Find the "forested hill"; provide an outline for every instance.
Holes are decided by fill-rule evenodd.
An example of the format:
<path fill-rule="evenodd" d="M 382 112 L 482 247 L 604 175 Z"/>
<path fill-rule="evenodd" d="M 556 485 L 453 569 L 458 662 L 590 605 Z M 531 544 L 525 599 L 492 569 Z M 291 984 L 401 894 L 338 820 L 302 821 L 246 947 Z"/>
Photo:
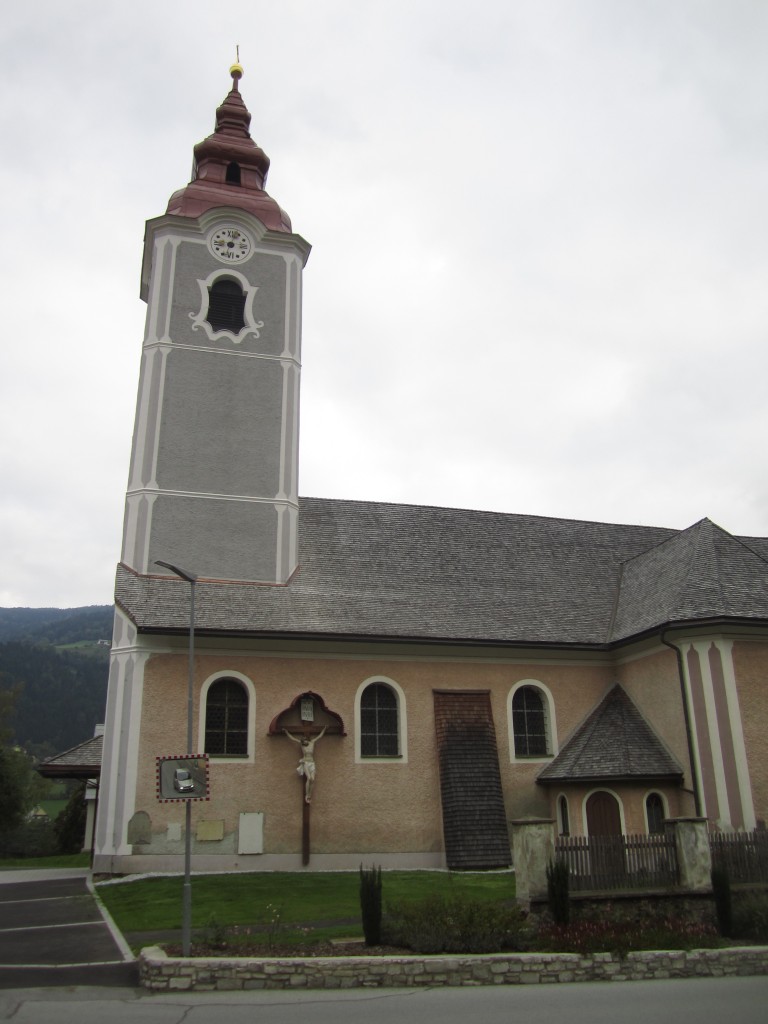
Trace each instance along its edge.
<path fill-rule="evenodd" d="M 64 609 L 58 608 L 0 608 L 0 643 L 11 640 L 20 640 L 32 643 L 69 644 L 111 639 L 114 608 L 111 604 Z"/>
<path fill-rule="evenodd" d="M 0 609 L 0 690 L 15 690 L 17 694 L 8 721 L 4 723 L 10 730 L 10 742 L 23 748 L 41 759 L 63 751 L 91 737 L 97 724 L 104 721 L 113 606 L 91 606 L 71 609 L 40 609 L 22 608 Z"/>

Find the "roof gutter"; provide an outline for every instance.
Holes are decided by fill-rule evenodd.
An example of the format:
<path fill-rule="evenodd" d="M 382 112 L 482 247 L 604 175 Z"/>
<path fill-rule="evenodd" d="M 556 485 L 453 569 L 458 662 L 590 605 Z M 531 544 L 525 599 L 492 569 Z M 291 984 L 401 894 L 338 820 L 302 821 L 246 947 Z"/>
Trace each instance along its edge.
<path fill-rule="evenodd" d="M 675 652 L 678 668 L 678 674 L 681 693 L 681 699 L 684 715 L 689 761 L 692 776 L 695 813 L 697 817 L 702 817 L 702 809 L 701 784 L 695 752 L 692 727 L 691 714 L 689 705 L 687 688 L 685 682 L 685 672 L 682 653 L 679 647 L 666 639 L 666 630 L 662 630 L 660 637 L 661 642 Z"/>

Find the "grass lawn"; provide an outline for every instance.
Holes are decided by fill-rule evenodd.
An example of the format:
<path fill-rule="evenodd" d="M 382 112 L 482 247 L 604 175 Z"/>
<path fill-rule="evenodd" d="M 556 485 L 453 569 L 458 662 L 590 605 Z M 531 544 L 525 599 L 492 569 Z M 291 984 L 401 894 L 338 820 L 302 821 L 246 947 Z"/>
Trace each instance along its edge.
<path fill-rule="evenodd" d="M 60 812 L 64 810 L 68 802 L 67 798 L 52 798 L 48 799 L 43 799 L 39 802 L 38 806 L 42 808 L 47 814 L 50 821 L 54 821 Z"/>
<path fill-rule="evenodd" d="M 90 864 L 90 853 L 85 853 L 66 855 L 55 855 L 46 857 L 28 858 L 0 859 L 0 871 L 9 870 L 44 868 L 73 868 L 77 867 L 88 868 Z"/>
<path fill-rule="evenodd" d="M 309 941 L 361 934 L 358 872 L 306 873 L 265 873 L 192 876 L 192 925 L 200 929 L 214 920 L 218 926 L 244 925 L 266 930 L 279 928 L 281 940 Z M 97 892 L 123 933 L 179 929 L 181 925 L 182 877 L 159 877 L 117 884 L 100 884 Z M 514 875 L 510 873 L 455 874 L 444 872 L 382 872 L 383 901 L 418 900 L 432 893 L 457 894 L 488 902 L 506 901 L 514 898 Z"/>

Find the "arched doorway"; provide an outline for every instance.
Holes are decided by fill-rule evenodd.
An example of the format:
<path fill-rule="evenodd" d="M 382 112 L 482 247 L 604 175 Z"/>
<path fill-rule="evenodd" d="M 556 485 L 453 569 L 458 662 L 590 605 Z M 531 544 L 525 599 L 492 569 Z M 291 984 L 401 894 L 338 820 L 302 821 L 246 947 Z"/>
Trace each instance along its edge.
<path fill-rule="evenodd" d="M 604 791 L 598 791 L 590 795 L 586 804 L 587 831 L 590 836 L 618 836 L 622 834 L 620 809 L 618 802 L 611 793 Z"/>
<path fill-rule="evenodd" d="M 625 872 L 624 845 L 622 834 L 620 808 L 617 800 L 610 792 L 598 791 L 589 796 L 586 803 L 586 812 L 591 872 L 595 888 L 610 888 L 620 881 Z"/>

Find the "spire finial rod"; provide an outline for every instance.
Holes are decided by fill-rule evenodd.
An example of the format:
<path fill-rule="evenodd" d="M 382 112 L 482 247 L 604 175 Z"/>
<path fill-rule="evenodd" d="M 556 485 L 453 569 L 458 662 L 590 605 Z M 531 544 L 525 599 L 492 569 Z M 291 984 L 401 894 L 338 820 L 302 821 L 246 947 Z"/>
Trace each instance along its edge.
<path fill-rule="evenodd" d="M 242 65 L 240 64 L 239 51 L 239 45 L 236 45 L 236 61 L 230 68 L 230 73 L 233 80 L 233 88 L 236 92 L 238 89 L 238 80 L 243 77 L 244 71 Z"/>

